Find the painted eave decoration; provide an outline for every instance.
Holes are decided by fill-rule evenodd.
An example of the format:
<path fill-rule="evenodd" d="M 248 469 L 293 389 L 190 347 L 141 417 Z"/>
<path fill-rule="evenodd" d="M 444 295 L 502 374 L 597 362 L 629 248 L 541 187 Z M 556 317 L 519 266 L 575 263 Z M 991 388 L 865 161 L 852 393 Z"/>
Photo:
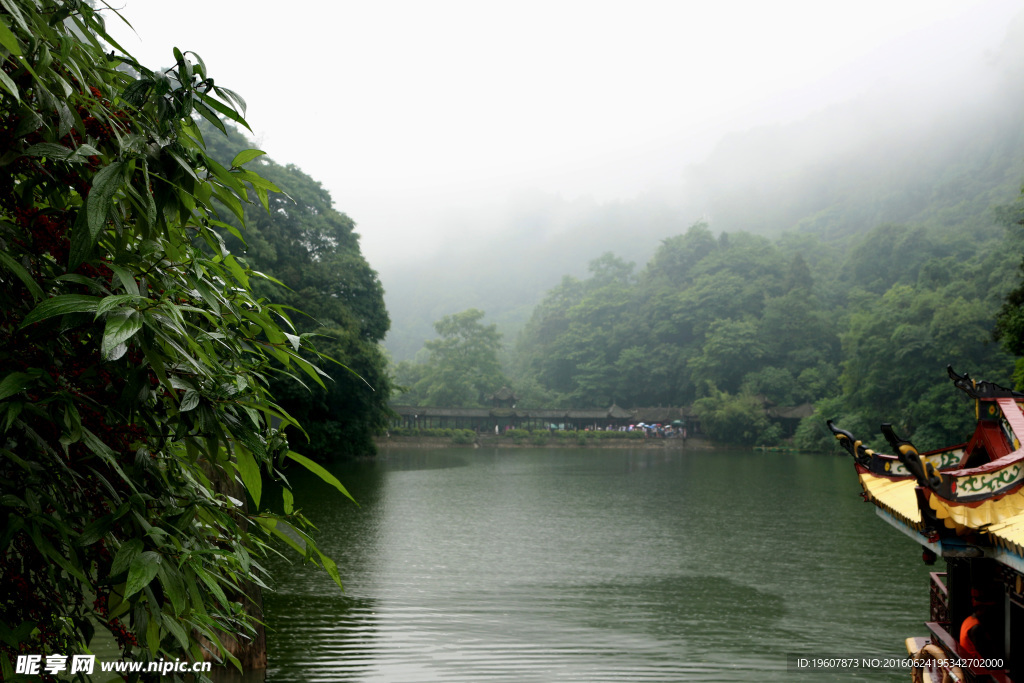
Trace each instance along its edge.
<path fill-rule="evenodd" d="M 975 400 L 977 426 L 967 442 L 920 454 L 912 443 L 897 436 L 891 425 L 885 424 L 880 428 L 893 450 L 893 454 L 877 453 L 829 420 L 828 425 L 838 441 L 853 457 L 865 498 L 903 527 L 905 532 L 929 543 L 958 539 L 972 544 L 1002 549 L 1024 559 L 1024 449 L 1020 446 L 1024 431 L 1024 394 L 987 382 L 974 381 L 967 375 L 958 375 L 949 367 L 948 372 L 955 386 Z"/>

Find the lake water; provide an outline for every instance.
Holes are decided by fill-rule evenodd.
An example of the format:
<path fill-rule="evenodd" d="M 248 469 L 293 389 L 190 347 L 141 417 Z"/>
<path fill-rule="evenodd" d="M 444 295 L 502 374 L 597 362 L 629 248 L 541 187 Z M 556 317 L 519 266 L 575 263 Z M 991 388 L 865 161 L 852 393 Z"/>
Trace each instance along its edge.
<path fill-rule="evenodd" d="M 907 681 L 908 672 L 876 669 L 836 673 L 787 670 L 788 655 L 867 657 L 904 656 L 903 638 L 923 634 L 928 610 L 928 571 L 915 544 L 879 519 L 861 499 L 850 459 L 835 456 L 749 452 L 672 450 L 445 449 L 385 451 L 379 460 L 336 465 L 333 470 L 361 504 L 358 508 L 315 478 L 291 471 L 306 513 L 319 526 L 321 547 L 336 559 L 346 588 L 344 594 L 323 574 L 297 563 L 271 562 L 279 578 L 276 592 L 265 595 L 271 683 L 318 681 L 456 682 L 461 681 Z"/>

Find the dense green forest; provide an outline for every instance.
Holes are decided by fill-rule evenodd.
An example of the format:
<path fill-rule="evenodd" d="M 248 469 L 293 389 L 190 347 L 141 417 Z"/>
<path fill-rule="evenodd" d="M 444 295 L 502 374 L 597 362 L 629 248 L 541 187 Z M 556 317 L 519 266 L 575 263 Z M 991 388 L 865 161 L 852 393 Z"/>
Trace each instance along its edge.
<path fill-rule="evenodd" d="M 379 278 L 363 257 L 353 220 L 334 208 L 331 196 L 323 186 L 293 165 L 282 165 L 263 156 L 251 164 L 256 172 L 280 191 L 267 194 L 268 208 L 251 204 L 240 206 L 245 218 L 245 230 L 240 232 L 238 220 L 228 211 L 221 211 L 227 221 L 219 232 L 231 252 L 243 256 L 251 266 L 277 280 L 257 279 L 252 282 L 257 292 L 271 300 L 304 312 L 293 317 L 297 333 L 337 363 L 322 364 L 330 379 L 324 388 L 283 371 L 271 379 L 271 388 L 281 405 L 303 425 L 306 433 L 289 433 L 296 448 L 320 459 L 341 458 L 374 453 L 372 435 L 386 426 L 391 389 L 386 357 L 380 344 L 390 326 Z M 254 146 L 232 126 L 226 126 L 226 136 L 204 121 L 202 129 L 211 154 L 226 167 L 239 151 Z"/>
<path fill-rule="evenodd" d="M 630 204 L 572 212 L 574 248 L 542 261 L 514 245 L 481 259 L 498 295 L 487 297 L 488 287 L 474 288 L 470 306 L 487 311 L 505 337 L 502 378 L 518 393 L 521 407 L 694 406 L 708 435 L 720 440 L 772 444 L 786 435 L 765 416 L 765 407 L 815 404 L 818 413 L 800 426 L 794 442 L 805 449 L 829 446 L 823 418 L 832 416 L 857 433 L 874 434 L 880 422 L 890 421 L 925 449 L 961 439 L 972 417 L 970 407 L 946 379 L 946 366 L 1010 385 L 1014 360 L 993 337 L 998 313 L 1021 277 L 1017 267 L 1024 252 L 1019 197 L 1024 174 L 1024 99 L 1012 84 L 1021 72 L 1020 48 L 1011 40 L 992 63 L 992 71 L 971 85 L 969 105 L 947 93 L 945 100 L 892 92 L 888 109 L 871 108 L 869 97 L 833 108 L 799 123 L 756 130 L 731 137 L 691 173 L 688 186 L 706 218 L 681 223 L 687 206 L 669 207 L 648 196 Z M 427 393 L 424 377 L 438 377 L 440 358 L 424 351 L 397 364 L 397 383 L 411 390 L 396 401 L 445 406 L 441 392 Z M 516 303 L 520 290 L 543 279 L 534 271 L 560 263 L 561 281 L 549 281 L 532 304 Z M 425 311 L 431 291 L 425 286 L 418 295 Z M 1015 319 L 1003 312 L 1003 328 L 1013 328 Z M 470 403 L 477 404 L 488 392 L 482 389 Z M 459 277 L 448 268 L 445 283 Z M 604 244 L 604 255 L 589 253 Z"/>
<path fill-rule="evenodd" d="M 518 374 L 543 402 L 573 405 L 695 405 L 711 437 L 767 444 L 779 438 L 778 428 L 758 419 L 764 404 L 783 406 L 819 402 L 819 408 L 870 434 L 881 421 L 891 420 L 926 445 L 956 439 L 970 415 L 944 378 L 946 363 L 981 376 L 1009 380 L 1013 362 L 991 339 L 996 313 L 1017 278 L 1017 263 L 1005 253 L 1021 253 L 1020 236 L 993 231 L 989 236 L 906 226 L 880 225 L 843 253 L 813 252 L 813 261 L 793 248 L 793 239 L 776 241 L 744 233 L 714 235 L 700 223 L 681 235 L 668 239 L 639 274 L 610 255 L 593 262 L 589 279 L 566 278 L 537 308 L 517 344 Z M 818 434 L 810 424 L 801 441 L 808 447 Z"/>
<path fill-rule="evenodd" d="M 846 249 L 826 248 L 796 234 L 773 240 L 746 233 L 713 234 L 703 223 L 665 241 L 642 270 L 609 253 L 591 262 L 588 278 L 565 277 L 537 306 L 515 345 L 508 371 L 522 407 L 578 407 L 694 405 L 708 434 L 717 440 L 772 444 L 783 437 L 779 427 L 765 418 L 765 407 L 816 403 L 820 412 L 803 426 L 796 441 L 807 449 L 828 445 L 821 413 L 864 433 L 874 433 L 879 422 L 892 421 L 926 448 L 960 438 L 972 419 L 968 404 L 946 381 L 945 365 L 1008 384 L 1014 361 L 992 338 L 996 317 L 1007 294 L 1019 282 L 1018 256 L 1024 252 L 1015 206 L 996 211 L 1009 225 L 966 233 L 957 222 L 949 226 L 878 226 Z M 431 405 L 472 405 L 503 382 L 497 375 L 468 401 L 450 401 L 441 392 L 426 393 L 424 377 L 436 376 L 443 364 L 433 353 L 421 363 L 399 363 L 399 382 L 414 377 L 413 391 L 400 399 Z"/>
<path fill-rule="evenodd" d="M 714 234 L 747 232 L 777 240 L 787 234 L 805 235 L 805 241 L 779 246 L 803 252 L 809 264 L 835 249 L 849 249 L 869 231 L 885 223 L 903 226 L 960 226 L 961 231 L 990 230 L 995 226 L 990 207 L 1012 202 L 1024 177 L 1024 97 L 1019 88 L 1024 67 L 1024 22 L 1019 19 L 1007 28 L 1007 39 L 981 70 L 936 75 L 932 83 L 880 85 L 856 97 L 799 119 L 735 132 L 719 142 L 707 157 L 693 160 L 663 187 L 617 202 L 524 191 L 487 215 L 462 217 L 457 238 L 440 243 L 436 254 L 424 254 L 416 263 L 378 263 L 393 324 L 385 343 L 396 361 L 412 359 L 438 319 L 472 307 L 485 311 L 511 345 L 547 291 L 558 285 L 564 273 L 584 279 L 589 262 L 607 252 L 644 266 L 664 239 L 686 232 L 690 225 L 704 220 Z"/>

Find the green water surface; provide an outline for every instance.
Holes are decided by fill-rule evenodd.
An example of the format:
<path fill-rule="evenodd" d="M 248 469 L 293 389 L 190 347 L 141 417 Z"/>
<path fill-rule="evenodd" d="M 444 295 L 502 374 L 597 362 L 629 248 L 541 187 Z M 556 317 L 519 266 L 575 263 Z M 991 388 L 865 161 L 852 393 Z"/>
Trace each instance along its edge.
<path fill-rule="evenodd" d="M 790 656 L 902 657 L 904 637 L 923 634 L 928 607 L 928 571 L 914 542 L 883 522 L 861 499 L 851 463 L 837 456 L 731 451 L 542 449 L 447 450 L 389 450 L 378 460 L 336 465 L 333 470 L 360 503 L 357 507 L 314 478 L 292 472 L 305 512 L 320 528 L 321 547 L 336 559 L 345 584 L 344 594 L 321 572 L 279 560 L 271 563 L 278 577 L 276 592 L 265 595 L 271 683 L 310 681 L 753 681 L 910 680 L 906 670 L 793 671 L 786 667 Z"/>

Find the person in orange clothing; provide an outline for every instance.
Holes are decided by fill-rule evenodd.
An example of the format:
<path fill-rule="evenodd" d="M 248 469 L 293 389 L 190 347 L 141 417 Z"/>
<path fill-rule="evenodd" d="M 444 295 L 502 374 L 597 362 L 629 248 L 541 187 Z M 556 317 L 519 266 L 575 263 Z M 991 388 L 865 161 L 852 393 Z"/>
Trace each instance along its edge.
<path fill-rule="evenodd" d="M 995 605 L 995 601 L 992 596 L 984 593 L 978 589 L 972 589 L 971 596 L 973 611 L 961 624 L 959 639 L 961 654 L 964 658 L 980 659 L 993 656 L 996 645 L 995 637 L 991 630 L 989 617 Z"/>

